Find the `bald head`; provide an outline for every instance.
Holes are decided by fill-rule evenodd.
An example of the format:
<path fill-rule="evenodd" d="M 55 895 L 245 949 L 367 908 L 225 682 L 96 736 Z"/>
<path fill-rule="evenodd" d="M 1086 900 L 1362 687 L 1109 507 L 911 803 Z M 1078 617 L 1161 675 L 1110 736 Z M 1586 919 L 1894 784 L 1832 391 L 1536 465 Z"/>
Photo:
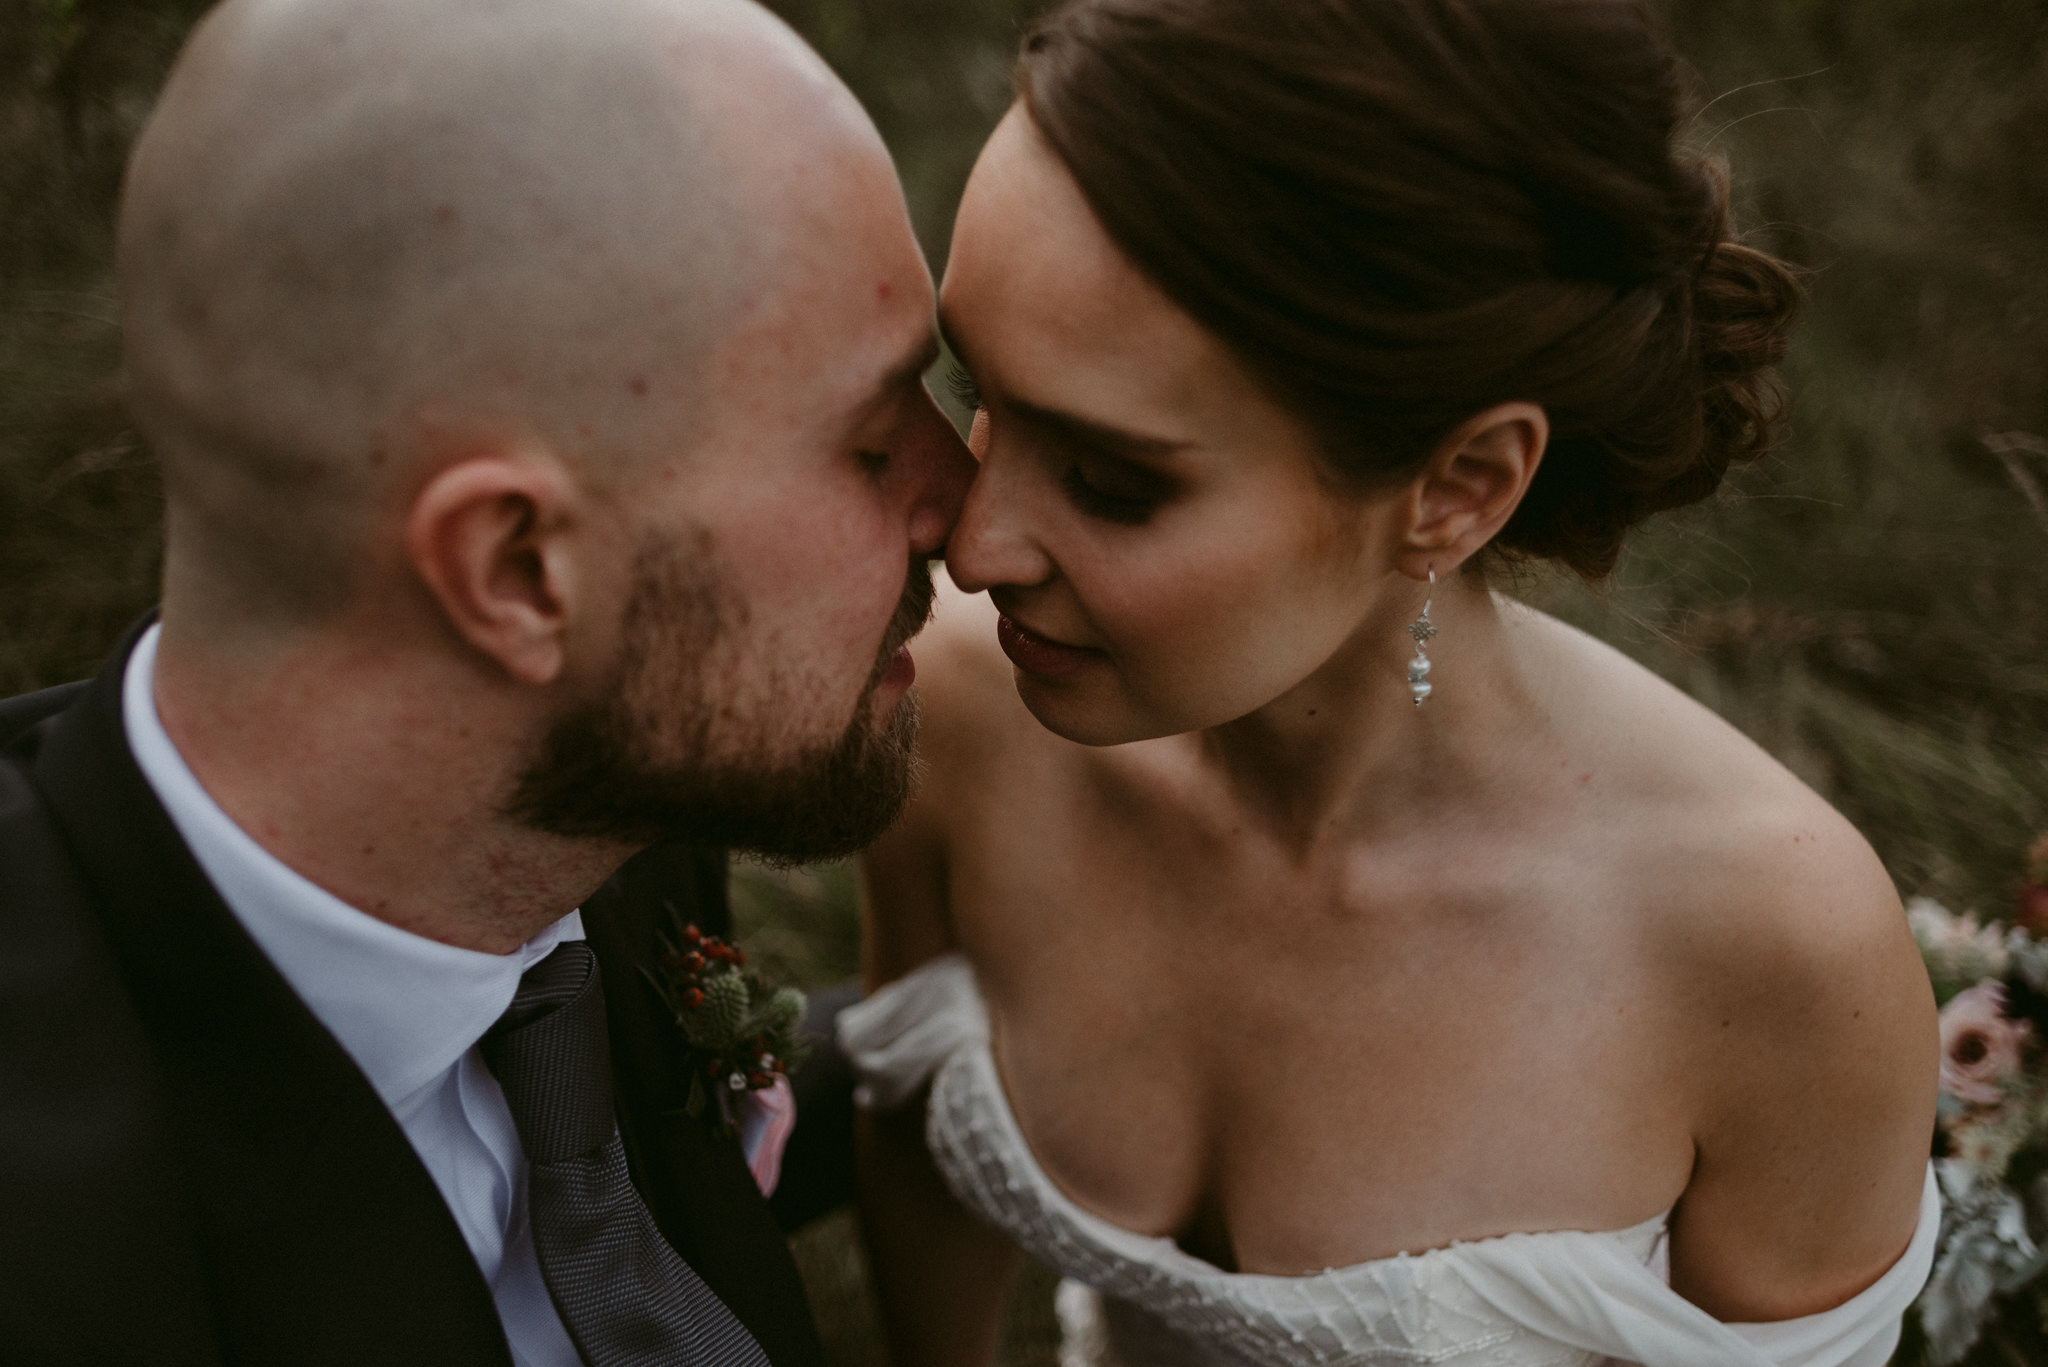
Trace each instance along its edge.
<path fill-rule="evenodd" d="M 600 481 L 674 452 L 706 419 L 721 341 L 774 300 L 789 257 L 829 219 L 848 178 L 890 177 L 886 154 L 852 97 L 788 28 L 746 0 L 228 0 L 205 21 L 180 60 L 132 163 L 121 216 L 120 259 L 131 387 L 138 417 L 163 458 L 169 502 L 171 580 L 194 579 L 219 611 L 299 618 L 335 603 L 396 532 L 390 516 L 433 464 L 479 442 L 536 444 Z"/>

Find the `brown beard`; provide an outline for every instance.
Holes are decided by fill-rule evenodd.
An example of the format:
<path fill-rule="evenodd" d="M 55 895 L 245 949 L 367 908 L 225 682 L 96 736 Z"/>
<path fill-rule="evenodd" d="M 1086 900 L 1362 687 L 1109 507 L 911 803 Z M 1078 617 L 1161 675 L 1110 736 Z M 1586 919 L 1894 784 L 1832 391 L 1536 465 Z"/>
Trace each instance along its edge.
<path fill-rule="evenodd" d="M 754 757 L 713 759 L 710 747 L 722 680 L 707 675 L 704 663 L 733 626 L 716 578 L 702 558 L 687 559 L 671 544 L 642 548 L 624 615 L 622 657 L 617 673 L 600 698 L 570 711 L 552 726 L 508 803 L 509 814 L 535 828 L 559 835 L 643 846 L 673 839 L 729 848 L 777 862 L 802 863 L 844 856 L 869 844 L 896 819 L 912 790 L 917 719 L 914 697 L 905 697 L 881 726 L 871 720 L 871 702 L 895 654 L 928 621 L 934 596 L 929 567 L 921 558 L 911 562 L 903 594 L 849 724 L 838 737 L 771 762 L 767 736 L 751 747 Z"/>

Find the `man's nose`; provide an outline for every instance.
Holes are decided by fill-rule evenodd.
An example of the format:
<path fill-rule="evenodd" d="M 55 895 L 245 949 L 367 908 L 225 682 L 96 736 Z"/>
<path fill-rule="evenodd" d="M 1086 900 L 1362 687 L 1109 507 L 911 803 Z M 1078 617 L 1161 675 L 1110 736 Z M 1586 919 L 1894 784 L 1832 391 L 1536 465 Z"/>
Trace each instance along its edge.
<path fill-rule="evenodd" d="M 914 555 L 932 556 L 942 552 L 958 520 L 977 467 L 972 455 L 947 418 L 928 393 L 922 396 L 920 407 L 913 419 L 914 430 L 906 444 L 914 472 L 913 499 L 909 520 L 910 549 Z"/>

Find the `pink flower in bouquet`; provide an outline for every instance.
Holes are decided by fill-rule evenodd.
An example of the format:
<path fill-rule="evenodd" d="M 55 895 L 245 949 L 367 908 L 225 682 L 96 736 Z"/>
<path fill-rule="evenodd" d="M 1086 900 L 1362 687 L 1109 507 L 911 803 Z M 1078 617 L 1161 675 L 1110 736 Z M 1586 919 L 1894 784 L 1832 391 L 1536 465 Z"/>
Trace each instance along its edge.
<path fill-rule="evenodd" d="M 1995 1105 L 2004 1098 L 2004 1083 L 2020 1070 L 2023 1050 L 2031 1036 L 2031 1024 L 2006 1017 L 2007 994 L 2002 983 L 1989 979 L 1957 995 L 1941 1010 L 1939 1020 L 1942 1055 L 1940 1070 L 1940 1088 L 1960 1100 L 1979 1105 Z"/>

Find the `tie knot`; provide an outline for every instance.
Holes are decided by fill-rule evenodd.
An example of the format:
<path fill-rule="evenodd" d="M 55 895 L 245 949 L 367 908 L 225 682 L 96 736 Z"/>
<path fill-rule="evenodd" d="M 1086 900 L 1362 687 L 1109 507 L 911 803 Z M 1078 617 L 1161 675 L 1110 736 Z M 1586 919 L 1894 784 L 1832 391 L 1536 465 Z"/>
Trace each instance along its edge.
<path fill-rule="evenodd" d="M 529 1162 L 539 1164 L 579 1157 L 609 1142 L 615 1131 L 605 1004 L 596 957 L 585 942 L 570 940 L 524 974 L 511 1006 L 480 1042 L 483 1057 L 500 1084 Z"/>
<path fill-rule="evenodd" d="M 573 1001 L 594 977 L 597 971 L 595 955 L 584 940 L 569 940 L 564 942 L 524 974 L 510 1006 L 494 1027 L 493 1033 L 517 1028 Z"/>

